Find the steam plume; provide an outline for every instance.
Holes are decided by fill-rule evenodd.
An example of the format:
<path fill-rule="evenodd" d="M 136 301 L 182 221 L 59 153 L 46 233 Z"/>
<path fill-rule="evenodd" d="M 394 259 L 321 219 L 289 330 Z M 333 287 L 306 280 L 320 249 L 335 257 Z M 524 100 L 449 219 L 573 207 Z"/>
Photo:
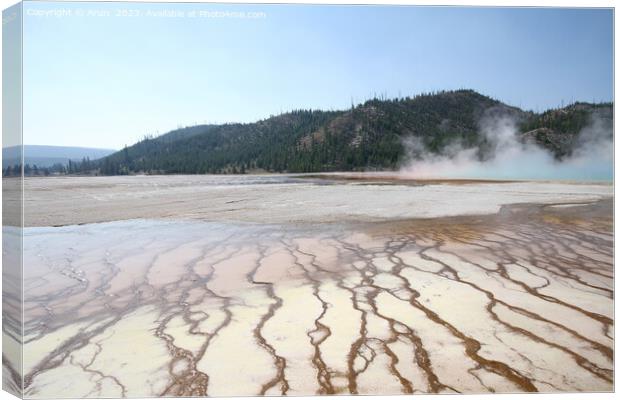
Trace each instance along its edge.
<path fill-rule="evenodd" d="M 489 158 L 480 160 L 478 148 L 463 148 L 459 142 L 452 143 L 439 155 L 433 154 L 427 150 L 420 139 L 415 137 L 409 138 L 405 141 L 405 147 L 409 155 L 409 160 L 399 172 L 408 178 L 421 179 L 447 178 L 480 179 L 526 179 L 549 180 L 613 180 L 613 126 L 594 113 L 592 120 L 577 136 L 572 154 L 558 161 L 549 151 L 530 141 L 520 140 L 517 122 L 514 118 L 504 115 L 484 117 L 480 122 L 480 132 L 492 148 Z"/>

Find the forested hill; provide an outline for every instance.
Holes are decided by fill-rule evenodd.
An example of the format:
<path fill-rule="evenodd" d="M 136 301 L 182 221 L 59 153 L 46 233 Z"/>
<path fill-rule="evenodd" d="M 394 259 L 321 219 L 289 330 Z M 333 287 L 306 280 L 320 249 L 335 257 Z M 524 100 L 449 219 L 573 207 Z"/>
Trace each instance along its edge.
<path fill-rule="evenodd" d="M 480 119 L 487 115 L 507 115 L 518 121 L 524 139 L 528 138 L 548 148 L 558 159 L 570 154 L 576 143 L 576 135 L 588 124 L 593 112 L 612 121 L 612 105 L 578 103 L 565 108 L 537 114 L 509 106 L 471 90 L 459 90 L 391 100 L 373 99 L 344 111 L 297 110 L 253 123 L 195 126 L 174 131 L 156 138 L 148 138 L 85 167 L 74 166 L 76 172 L 109 174 L 146 173 L 242 173 L 255 171 L 300 172 L 395 169 L 406 155 L 405 141 L 415 136 L 429 152 L 440 153 L 457 139 L 461 146 L 478 148 L 479 157 L 484 158 L 488 148 L 484 135 L 480 135 Z"/>
<path fill-rule="evenodd" d="M 174 131 L 164 136 L 175 135 L 179 139 L 165 142 L 158 138 L 144 140 L 102 160 L 101 173 L 112 174 L 137 172 L 186 173 L 241 173 L 253 170 L 281 172 L 306 172 L 396 168 L 404 155 L 403 137 L 419 136 L 430 151 L 439 151 L 457 137 L 467 146 L 479 145 L 478 120 L 489 108 L 496 108 L 518 117 L 526 116 L 524 112 L 472 91 L 463 90 L 426 95 L 394 100 L 373 99 L 349 110 L 332 112 L 311 110 L 298 110 L 253 123 L 195 127 Z M 185 134 L 187 129 L 193 129 L 191 134 Z"/>

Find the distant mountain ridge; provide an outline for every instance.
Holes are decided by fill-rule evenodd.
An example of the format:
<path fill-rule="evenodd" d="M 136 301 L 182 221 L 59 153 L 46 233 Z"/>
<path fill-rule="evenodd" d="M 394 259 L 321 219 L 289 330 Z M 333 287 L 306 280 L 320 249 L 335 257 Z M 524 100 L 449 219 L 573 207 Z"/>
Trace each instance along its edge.
<path fill-rule="evenodd" d="M 68 165 L 69 160 L 79 162 L 86 158 L 94 160 L 104 157 L 116 152 L 116 150 L 83 147 L 63 146 L 33 145 L 24 145 L 24 164 L 36 165 L 38 167 L 50 167 L 56 164 Z M 19 153 L 19 149 L 15 146 L 11 147 L 3 148 L 3 169 L 20 163 L 21 161 L 17 159 L 15 155 Z"/>

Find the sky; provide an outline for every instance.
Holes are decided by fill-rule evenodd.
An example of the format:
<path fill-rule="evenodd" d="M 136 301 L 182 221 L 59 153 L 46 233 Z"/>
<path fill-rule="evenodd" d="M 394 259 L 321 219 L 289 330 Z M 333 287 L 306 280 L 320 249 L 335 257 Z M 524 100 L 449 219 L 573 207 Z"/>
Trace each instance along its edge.
<path fill-rule="evenodd" d="M 613 13 L 610 9 L 492 8 L 385 6 L 241 5 L 226 4 L 82 3 L 24 2 L 24 18 L 24 144 L 97 147 L 119 149 L 149 135 L 162 134 L 177 127 L 204 123 L 251 122 L 294 109 L 344 109 L 374 96 L 399 97 L 432 91 L 470 88 L 520 108 L 540 111 L 576 101 L 613 101 Z"/>

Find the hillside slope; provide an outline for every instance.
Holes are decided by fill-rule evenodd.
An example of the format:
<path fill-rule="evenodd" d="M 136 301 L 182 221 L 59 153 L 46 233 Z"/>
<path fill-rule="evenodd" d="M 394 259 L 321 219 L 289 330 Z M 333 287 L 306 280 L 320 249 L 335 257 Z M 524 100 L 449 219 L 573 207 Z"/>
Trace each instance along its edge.
<path fill-rule="evenodd" d="M 509 117 L 516 122 L 523 141 L 532 141 L 547 149 L 558 159 L 568 156 L 579 143 L 578 135 L 595 118 L 604 121 L 604 128 L 612 135 L 612 105 L 577 103 L 568 107 L 537 114 L 512 107 L 471 90 L 457 90 L 391 100 L 372 99 L 348 110 L 334 111 L 299 110 L 271 117 L 254 123 L 214 125 L 202 125 L 180 129 L 155 138 L 148 138 L 87 166 L 73 171 L 108 175 L 138 173 L 245 173 L 249 171 L 290 172 L 306 172 L 395 169 L 408 157 L 417 156 L 408 150 L 405 143 L 412 138 L 428 153 L 440 154 L 457 142 L 461 148 L 473 148 L 480 159 L 488 158 L 493 153 L 493 147 L 481 130 L 481 122 L 487 117 Z"/>
<path fill-rule="evenodd" d="M 251 170 L 302 172 L 396 168 L 404 155 L 403 139 L 411 136 L 419 137 L 430 151 L 439 152 L 449 143 L 458 140 L 465 146 L 484 146 L 484 141 L 478 133 L 478 120 L 490 109 L 498 110 L 519 119 L 527 118 L 529 114 L 469 90 L 461 90 L 394 100 L 371 100 L 349 110 L 332 112 L 308 110 L 298 110 L 249 124 L 230 124 L 191 128 L 203 131 L 173 140 L 146 139 L 102 160 L 100 170 L 105 174 L 140 172 L 159 173 L 216 173 L 243 172 Z"/>
<path fill-rule="evenodd" d="M 530 140 L 549 150 L 558 158 L 569 156 L 586 140 L 601 139 L 613 140 L 613 105 L 606 103 L 600 104 L 576 103 L 566 107 L 547 111 L 539 115 L 534 116 L 525 122 L 521 128 L 523 132 L 523 140 Z M 579 133 L 589 133 L 589 138 L 585 137 Z"/>

